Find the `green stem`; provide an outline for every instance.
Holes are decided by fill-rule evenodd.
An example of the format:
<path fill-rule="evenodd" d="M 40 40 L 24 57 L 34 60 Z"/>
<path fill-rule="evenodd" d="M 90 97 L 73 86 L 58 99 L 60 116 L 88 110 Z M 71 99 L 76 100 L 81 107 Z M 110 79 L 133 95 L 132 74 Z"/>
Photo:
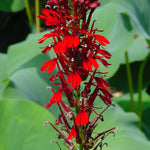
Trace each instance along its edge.
<path fill-rule="evenodd" d="M 149 53 L 141 64 L 139 71 L 138 82 L 138 113 L 140 121 L 139 122 L 139 129 L 143 128 L 142 127 L 142 82 L 143 76 L 144 68 L 146 64 L 146 63 L 148 60 L 150 56 L 150 53 Z"/>
<path fill-rule="evenodd" d="M 26 8 L 26 11 L 28 19 L 31 24 L 33 23 L 33 21 L 31 13 L 29 4 L 28 0 L 24 0 Z"/>
<path fill-rule="evenodd" d="M 37 33 L 40 33 L 40 19 L 36 16 L 38 16 L 40 11 L 40 7 L 39 0 L 35 0 L 35 13 L 36 23 Z"/>
<path fill-rule="evenodd" d="M 126 50 L 125 55 L 126 63 L 127 73 L 129 88 L 130 94 L 131 108 L 131 112 L 134 112 L 134 103 L 133 94 L 133 90 L 132 79 L 130 66 L 128 57 L 128 53 Z"/>
<path fill-rule="evenodd" d="M 83 143 L 81 143 L 79 149 L 79 150 L 83 150 L 83 145 L 84 147 Z"/>

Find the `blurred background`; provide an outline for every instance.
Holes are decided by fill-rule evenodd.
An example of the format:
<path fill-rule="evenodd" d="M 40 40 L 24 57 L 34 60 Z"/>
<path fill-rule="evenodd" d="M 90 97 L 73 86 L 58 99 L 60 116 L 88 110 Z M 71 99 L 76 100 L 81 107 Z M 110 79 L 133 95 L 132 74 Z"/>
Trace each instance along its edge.
<path fill-rule="evenodd" d="M 41 45 L 38 44 L 38 39 L 51 30 L 44 27 L 44 22 L 39 20 L 36 16 L 41 13 L 41 9 L 45 7 L 46 0 L 0 0 L 0 150 L 31 150 L 58 149 L 57 143 L 50 143 L 50 140 L 57 140 L 57 133 L 50 127 L 43 127 L 43 121 L 51 121 L 53 124 L 57 118 L 58 114 L 57 106 L 52 106 L 48 111 L 44 107 L 48 102 L 52 95 L 52 92 L 45 89 L 50 83 L 47 76 L 43 73 L 40 72 L 40 68 L 45 61 L 56 56 L 52 50 L 49 54 L 41 54 L 42 47 L 51 43 L 51 40 L 47 40 Z M 150 21 L 149 17 L 150 11 L 150 0 L 99 0 L 102 4 L 94 13 L 92 20 L 98 19 L 94 27 L 104 31 L 102 34 L 111 42 L 106 48 L 112 55 L 110 62 L 112 65 L 108 68 L 100 67 L 99 71 L 109 71 L 107 79 L 110 85 L 110 91 L 114 94 L 113 101 L 116 105 L 116 107 L 109 110 L 104 116 L 105 121 L 101 123 L 95 131 L 99 132 L 114 126 L 118 126 L 119 130 L 116 134 L 115 138 L 111 136 L 106 141 L 109 145 L 108 147 L 104 147 L 104 150 L 140 150 L 142 149 L 149 150 L 150 146 L 150 121 L 149 117 L 150 113 Z M 98 98 L 96 104 L 100 107 L 104 105 Z M 63 141 L 59 140 L 58 141 L 63 149 L 68 149 L 63 145 Z"/>

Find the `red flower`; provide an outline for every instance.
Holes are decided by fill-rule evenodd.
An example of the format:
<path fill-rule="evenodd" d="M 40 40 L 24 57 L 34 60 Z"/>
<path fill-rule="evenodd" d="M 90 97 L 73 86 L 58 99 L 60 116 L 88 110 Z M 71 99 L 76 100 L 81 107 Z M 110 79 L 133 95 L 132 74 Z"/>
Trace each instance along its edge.
<path fill-rule="evenodd" d="M 104 78 L 95 77 L 96 83 L 97 81 L 97 86 L 101 89 L 105 89 L 106 90 L 109 86 L 108 82 L 103 79 Z"/>
<path fill-rule="evenodd" d="M 75 119 L 76 124 L 80 126 L 85 125 L 89 122 L 89 117 L 85 110 L 82 108 L 81 109 L 79 113 L 78 113 Z"/>
<path fill-rule="evenodd" d="M 52 10 L 48 9 L 42 9 L 42 13 L 45 15 L 41 15 L 37 16 L 41 19 L 44 19 L 45 20 L 45 24 L 48 26 L 56 25 L 60 23 L 60 21 L 58 13 Z"/>
<path fill-rule="evenodd" d="M 76 128 L 73 126 L 68 136 L 67 140 L 69 140 L 75 137 L 76 137 L 77 133 L 76 132 Z"/>
<path fill-rule="evenodd" d="M 55 53 L 62 53 L 62 54 L 66 52 L 66 50 L 67 50 L 65 45 L 64 45 L 62 41 L 61 41 L 57 43 L 54 48 Z"/>
<path fill-rule="evenodd" d="M 101 45 L 105 46 L 110 43 L 104 36 L 100 35 L 94 35 L 94 37 Z"/>
<path fill-rule="evenodd" d="M 38 40 L 40 44 L 42 43 L 47 39 L 51 37 L 57 36 L 60 35 L 56 32 L 50 32 L 52 33 L 48 33 L 43 36 L 43 37 Z"/>
<path fill-rule="evenodd" d="M 61 90 L 57 91 L 57 92 L 53 94 L 52 98 L 51 98 L 49 103 L 45 106 L 45 108 L 49 108 L 51 105 L 56 103 L 60 101 L 61 101 L 63 92 L 63 90 Z"/>
<path fill-rule="evenodd" d="M 63 45 L 64 45 L 69 48 L 73 48 L 78 46 L 80 42 L 78 37 L 76 36 L 69 35 L 67 36 L 63 39 Z"/>
<path fill-rule="evenodd" d="M 78 73 L 74 71 L 75 72 L 73 72 L 68 75 L 67 82 L 68 84 L 72 85 L 73 88 L 75 88 L 79 86 L 81 82 L 81 78 L 79 74 Z"/>
<path fill-rule="evenodd" d="M 106 105 L 110 105 L 112 102 L 110 98 L 102 95 L 100 94 L 99 96 L 103 101 Z"/>
<path fill-rule="evenodd" d="M 46 74 L 53 72 L 55 68 L 56 64 L 56 59 L 51 59 L 53 60 L 49 60 L 44 63 L 41 68 L 41 72 L 47 71 L 45 70 L 48 69 L 47 73 Z"/>
<path fill-rule="evenodd" d="M 82 64 L 84 69 L 88 71 L 92 71 L 92 65 L 96 68 L 94 69 L 98 69 L 99 65 L 95 59 L 91 57 L 87 58 L 89 59 L 83 60 Z"/>
<path fill-rule="evenodd" d="M 97 52 L 105 57 L 105 58 L 110 59 L 112 55 L 107 51 L 106 50 L 98 49 Z"/>

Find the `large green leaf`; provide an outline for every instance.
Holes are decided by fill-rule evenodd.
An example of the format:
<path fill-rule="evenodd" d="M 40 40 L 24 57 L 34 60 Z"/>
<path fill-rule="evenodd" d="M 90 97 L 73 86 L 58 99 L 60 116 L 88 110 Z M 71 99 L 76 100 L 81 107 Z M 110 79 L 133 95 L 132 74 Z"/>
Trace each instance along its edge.
<path fill-rule="evenodd" d="M 24 0 L 1 0 L 0 3 L 0 11 L 11 12 L 16 12 L 24 9 L 25 5 Z"/>
<path fill-rule="evenodd" d="M 0 150 L 19 150 L 23 149 L 27 150 L 34 149 L 40 150 L 45 149 L 53 149 L 55 150 L 59 148 L 53 143 L 49 143 L 50 140 L 57 140 L 58 142 L 62 142 L 57 139 L 56 132 L 52 127 L 44 127 L 43 124 L 44 121 L 49 121 L 53 123 L 55 121 L 52 115 L 45 109 L 32 102 L 27 101 L 9 100 L 0 100 L 0 133 L 1 131 L 0 138 L 1 142 L 0 143 Z M 132 150 L 142 150 L 140 149 L 149 150 L 150 142 L 146 138 L 142 132 L 138 129 L 136 125 L 138 122 L 138 118 L 135 114 L 131 113 L 126 113 L 118 106 L 114 107 L 116 108 L 110 107 L 104 114 L 104 121 L 99 123 L 97 128 L 96 128 L 95 132 L 99 133 L 115 126 L 119 127 L 119 131 L 114 131 L 116 135 L 115 137 L 112 137 L 111 134 L 103 141 L 109 144 L 108 147 L 103 148 L 106 150 L 127 150 L 125 149 Z M 61 144 L 62 149 L 65 150 L 64 146 Z"/>
<path fill-rule="evenodd" d="M 5 72 L 7 72 L 7 83 L 6 81 L 2 84 L 0 84 L 0 95 L 1 99 L 22 99 L 31 100 L 43 106 L 44 106 L 49 102 L 50 96 L 51 98 L 53 93 L 52 93 L 50 89 L 46 90 L 46 87 L 50 85 L 48 78 L 45 73 L 40 73 L 40 68 L 46 60 L 50 59 L 50 57 L 53 57 L 54 53 L 52 53 L 48 56 L 49 55 L 43 55 L 41 52 L 40 45 L 38 45 L 38 39 L 42 37 L 44 33 L 40 33 L 42 34 L 30 34 L 27 39 L 23 42 L 16 44 L 13 45 L 9 47 L 8 56 L 7 62 L 7 67 L 5 67 Z M 52 106 L 51 112 L 55 112 L 54 115 L 57 115 L 57 111 L 56 106 Z M 43 43 L 48 45 L 49 41 L 46 42 L 48 43 Z M 55 91 L 56 90 L 58 89 L 54 87 Z"/>
<path fill-rule="evenodd" d="M 150 50 L 148 49 L 146 41 L 143 37 L 139 36 L 135 39 L 134 39 L 131 45 L 128 49 L 127 51 L 128 53 L 129 62 L 132 63 L 137 61 L 141 61 L 145 59 L 145 58 L 148 54 Z M 123 64 L 127 63 L 126 62 L 124 54 L 121 60 L 122 65 Z"/>
<path fill-rule="evenodd" d="M 0 103 L 0 134 L 0 149 L 3 150 L 32 150 L 37 149 L 35 150 L 54 149 L 54 150 L 58 149 L 57 145 L 54 143 L 50 144 L 50 140 L 57 140 L 56 131 L 49 126 L 45 127 L 43 126 L 44 121 L 49 121 L 53 123 L 55 122 L 54 118 L 47 110 L 32 102 L 19 100 L 21 101 L 15 100 L 1 100 Z"/>
<path fill-rule="evenodd" d="M 131 20 L 131 24 L 132 24 L 137 33 L 145 37 L 146 38 L 150 39 L 150 21 L 149 17 L 150 11 L 150 0 L 124 0 L 126 1 L 120 0 L 113 0 L 114 4 L 117 6 L 118 10 L 118 11 L 127 13 L 129 16 Z"/>
<path fill-rule="evenodd" d="M 7 86 L 9 82 L 7 77 L 6 70 L 7 55 L 5 54 L 0 53 L 0 97 L 1 99 L 1 95 L 3 91 L 4 91 Z"/>
<path fill-rule="evenodd" d="M 99 124 L 96 130 L 97 132 L 101 132 L 109 129 L 113 127 L 117 126 L 119 130 L 118 131 L 114 131 L 116 135 L 114 138 L 113 135 L 110 134 L 104 141 L 104 143 L 108 143 L 108 147 L 103 148 L 106 150 L 139 150 L 143 149 L 145 150 L 149 150 L 150 144 L 150 143 L 146 138 L 144 134 L 138 129 L 137 124 L 139 120 L 137 116 L 135 114 L 131 113 L 125 113 L 120 107 L 116 106 L 115 108 L 109 108 L 109 110 L 104 113 L 104 121 L 100 123 Z"/>
<path fill-rule="evenodd" d="M 7 71 L 9 75 L 11 74 L 18 69 L 23 65 L 29 61 L 33 58 L 39 55 L 40 53 L 41 55 L 40 45 L 38 43 L 38 39 L 41 38 L 44 33 L 38 34 L 33 33 L 35 34 L 30 34 L 25 41 L 15 44 L 11 45 L 8 49 L 8 56 L 7 67 Z"/>
<path fill-rule="evenodd" d="M 112 4 L 114 3 L 108 3 L 103 6 L 104 7 L 99 7 L 94 13 L 92 18 L 93 20 L 98 19 L 99 19 L 99 21 L 95 23 L 95 28 L 97 28 L 101 30 L 104 30 L 103 34 L 108 40 L 109 38 L 110 43 L 106 48 L 112 55 L 112 57 L 110 61 L 108 61 L 112 64 L 109 68 L 101 67 L 100 68 L 100 69 L 105 71 L 109 71 L 108 77 L 109 77 L 113 76 L 118 69 L 120 65 L 121 61 L 121 57 L 124 53 L 125 51 L 130 45 L 133 39 L 134 31 L 130 31 L 130 32 L 125 28 L 120 14 L 118 13 L 117 8 Z"/>
<path fill-rule="evenodd" d="M 114 95 L 114 98 L 113 98 L 115 102 L 117 102 L 124 110 L 129 112 L 131 111 L 130 100 L 130 93 L 126 93 L 119 97 L 115 97 Z M 150 107 L 150 95 L 149 95 L 144 91 L 142 91 L 142 109 L 143 111 Z M 137 114 L 138 112 L 138 93 L 134 93 L 134 100 L 135 110 Z"/>
<path fill-rule="evenodd" d="M 1 69 L 0 78 L 0 82 L 5 79 L 6 79 L 7 76 L 6 71 L 6 65 L 7 59 L 7 55 L 5 54 L 0 53 L 0 71 Z"/>

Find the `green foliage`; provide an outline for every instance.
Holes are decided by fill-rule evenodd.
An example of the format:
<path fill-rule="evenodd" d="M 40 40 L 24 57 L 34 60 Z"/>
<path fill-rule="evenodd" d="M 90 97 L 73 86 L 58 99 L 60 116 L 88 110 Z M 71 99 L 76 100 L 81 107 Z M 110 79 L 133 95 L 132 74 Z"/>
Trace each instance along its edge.
<path fill-rule="evenodd" d="M 3 150 L 22 150 L 20 149 L 30 150 L 37 149 L 35 150 L 53 149 L 57 149 L 57 145 L 54 143 L 50 144 L 50 140 L 53 140 L 57 138 L 56 132 L 50 126 L 44 127 L 43 123 L 48 120 L 49 122 L 49 119 L 52 123 L 56 122 L 53 116 L 45 109 L 38 105 L 32 102 L 20 100 L 1 100 L 0 103 L 0 132 L 0 149 Z"/>
<path fill-rule="evenodd" d="M 16 12 L 24 9 L 25 7 L 24 0 L 3 0 L 5 1 L 1 0 L 0 3 L 0 11 L 11 12 Z"/>

